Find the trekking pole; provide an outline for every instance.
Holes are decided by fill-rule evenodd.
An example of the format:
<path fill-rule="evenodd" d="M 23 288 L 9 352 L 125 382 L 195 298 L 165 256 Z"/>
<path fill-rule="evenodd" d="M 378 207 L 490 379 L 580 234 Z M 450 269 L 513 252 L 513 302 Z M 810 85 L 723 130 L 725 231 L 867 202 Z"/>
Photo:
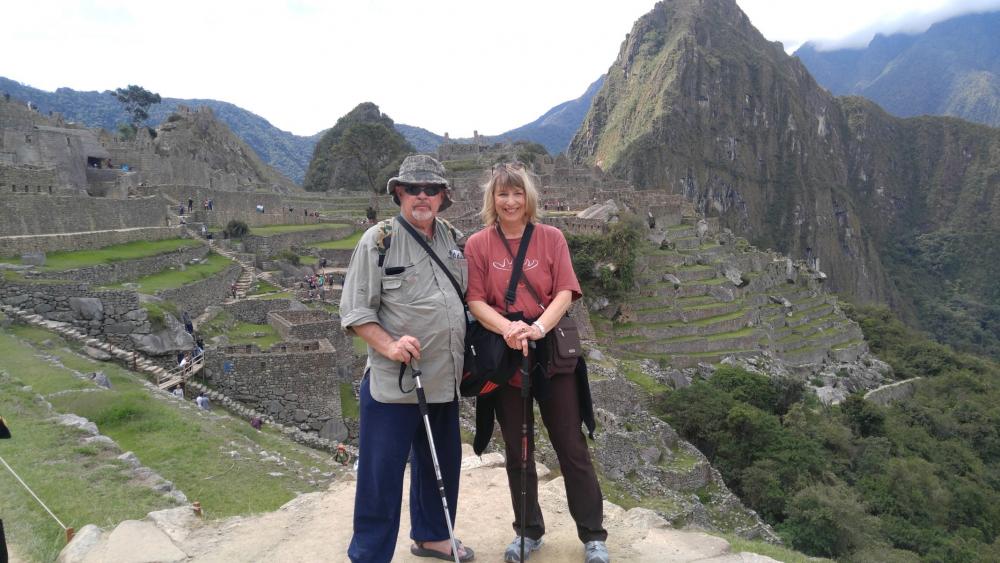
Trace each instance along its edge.
<path fill-rule="evenodd" d="M 522 414 L 521 459 L 521 512 L 520 516 L 521 528 L 520 557 L 519 561 L 524 562 L 526 538 L 525 534 L 527 510 L 526 494 L 527 490 L 527 471 L 529 436 L 529 428 L 528 424 L 531 401 L 530 389 L 531 383 L 531 369 L 530 358 L 531 350 L 535 349 L 535 344 L 532 340 L 529 344 L 529 352 L 522 358 L 521 380 Z"/>
<path fill-rule="evenodd" d="M 452 554 L 456 563 L 460 563 L 457 544 L 452 524 L 445 490 L 432 432 L 426 398 L 420 377 L 422 373 L 419 369 L 415 360 L 410 359 L 411 373 L 414 380 L 420 411 L 422 415 L 429 446 L 438 488 L 441 498 L 452 549 Z"/>

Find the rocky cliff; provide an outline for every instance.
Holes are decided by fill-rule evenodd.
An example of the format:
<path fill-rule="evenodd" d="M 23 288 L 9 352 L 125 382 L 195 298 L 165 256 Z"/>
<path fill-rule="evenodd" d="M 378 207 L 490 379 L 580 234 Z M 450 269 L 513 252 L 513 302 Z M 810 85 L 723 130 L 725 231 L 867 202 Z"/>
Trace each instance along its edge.
<path fill-rule="evenodd" d="M 155 153 L 161 157 L 183 158 L 205 163 L 210 170 L 240 176 L 240 183 L 266 186 L 276 191 L 289 192 L 297 187 L 288 179 L 262 162 L 259 156 L 221 121 L 216 119 L 211 109 L 204 107 L 192 110 L 182 106 L 158 127 L 155 142 Z"/>
<path fill-rule="evenodd" d="M 997 185 L 1000 181 L 1000 131 L 947 118 L 898 119 L 857 98 L 835 98 L 817 84 L 800 61 L 785 54 L 780 44 L 766 41 L 733 0 L 677 0 L 658 3 L 629 33 L 569 150 L 576 160 L 596 164 L 641 188 L 685 194 L 702 211 L 762 247 L 771 247 L 797 258 L 818 258 L 832 288 L 863 302 L 891 302 L 908 311 L 918 307 L 890 281 L 900 269 L 899 241 L 944 230 L 981 234 L 983 239 L 995 239 L 998 226 Z M 934 272 L 909 267 L 907 276 L 935 276 Z M 988 265 L 979 260 L 964 267 L 984 272 Z M 990 293 L 974 291 L 969 300 L 982 302 Z"/>

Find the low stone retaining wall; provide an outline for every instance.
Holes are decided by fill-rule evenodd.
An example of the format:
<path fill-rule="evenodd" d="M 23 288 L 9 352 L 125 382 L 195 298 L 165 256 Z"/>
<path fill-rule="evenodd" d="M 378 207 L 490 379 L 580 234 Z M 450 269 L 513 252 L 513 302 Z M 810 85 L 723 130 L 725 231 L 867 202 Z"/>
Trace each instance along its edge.
<path fill-rule="evenodd" d="M 269 300 L 259 299 L 246 299 L 222 305 L 223 309 L 238 321 L 255 324 L 264 324 L 268 322 L 268 313 L 272 311 L 282 311 L 290 309 L 292 301 L 289 299 L 273 299 Z"/>
<path fill-rule="evenodd" d="M 327 258 L 327 267 L 338 268 L 345 268 L 349 265 L 354 249 L 309 249 L 308 252 L 320 258 Z M 304 248 L 303 253 L 307 252 Z"/>
<path fill-rule="evenodd" d="M 340 320 L 329 313 L 321 310 L 274 310 L 268 313 L 268 322 L 279 334 L 284 340 L 309 340 L 326 338 L 334 332 L 340 330 Z"/>
<path fill-rule="evenodd" d="M 162 198 L 154 197 L 121 200 L 90 197 L 23 194 L 18 197 L 7 197 L 0 199 L 0 236 L 84 232 L 165 225 L 166 212 Z"/>
<path fill-rule="evenodd" d="M 289 250 L 294 246 L 305 246 L 311 243 L 322 242 L 344 238 L 354 233 L 354 227 L 348 225 L 340 228 L 333 228 L 310 230 L 263 236 L 250 234 L 243 238 L 243 247 L 245 252 L 267 257 L 272 256 L 285 250 Z"/>
<path fill-rule="evenodd" d="M 268 414 L 281 423 L 291 424 L 302 430 L 331 435 L 347 434 L 342 420 L 339 383 L 351 381 L 351 375 L 338 368 L 336 351 L 327 340 L 300 342 L 281 342 L 264 351 L 253 345 L 230 346 L 219 349 L 213 358 L 207 359 L 204 371 L 211 385 L 229 396 L 254 409 Z"/>
<path fill-rule="evenodd" d="M 156 297 L 176 303 L 179 311 L 187 311 L 193 317 L 198 315 L 211 305 L 217 305 L 231 296 L 230 286 L 239 278 L 242 268 L 235 264 L 223 271 L 211 277 L 177 288 L 158 292 Z"/>
<path fill-rule="evenodd" d="M 141 306 L 136 292 L 124 290 L 92 290 L 90 284 L 69 282 L 62 283 L 49 281 L 41 283 L 19 282 L 0 279 L 0 302 L 41 316 L 48 320 L 69 323 L 85 334 L 130 350 L 134 348 L 130 334 L 149 334 L 151 329 L 147 316 L 147 311 Z"/>
<path fill-rule="evenodd" d="M 21 236 L 0 236 L 0 256 L 17 256 L 26 252 L 48 252 L 103 248 L 103 247 L 142 240 L 147 241 L 160 240 L 184 237 L 184 230 L 179 226 L 173 227 L 149 227 L 124 230 L 106 230 L 64 234 L 29 235 Z"/>
<path fill-rule="evenodd" d="M 145 258 L 96 265 L 91 267 L 55 272 L 43 272 L 33 275 L 40 278 L 63 279 L 89 283 L 97 285 L 103 285 L 138 279 L 142 277 L 158 273 L 170 267 L 189 263 L 193 261 L 202 259 L 208 254 L 209 250 L 208 246 L 199 245 Z"/>

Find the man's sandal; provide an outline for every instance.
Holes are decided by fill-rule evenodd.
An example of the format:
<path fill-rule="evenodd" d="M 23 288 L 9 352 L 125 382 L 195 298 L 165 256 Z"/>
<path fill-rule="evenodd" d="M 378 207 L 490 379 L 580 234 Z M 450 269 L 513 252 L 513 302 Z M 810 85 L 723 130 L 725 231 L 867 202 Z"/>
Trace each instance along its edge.
<path fill-rule="evenodd" d="M 454 558 L 450 551 L 448 553 L 426 548 L 422 545 L 426 542 L 416 542 L 410 548 L 411 554 L 420 557 L 425 557 L 436 558 L 448 561 L 454 561 Z M 463 545 L 461 541 L 455 540 L 458 546 L 460 551 L 464 548 L 465 554 L 459 557 L 459 561 L 463 563 L 474 560 L 475 554 L 472 548 Z"/>

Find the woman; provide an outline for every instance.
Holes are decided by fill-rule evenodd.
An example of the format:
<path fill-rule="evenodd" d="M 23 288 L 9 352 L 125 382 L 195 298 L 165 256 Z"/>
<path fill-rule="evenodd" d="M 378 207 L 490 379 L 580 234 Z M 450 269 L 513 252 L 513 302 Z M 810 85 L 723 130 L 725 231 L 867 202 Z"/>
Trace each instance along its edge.
<path fill-rule="evenodd" d="M 541 341 L 563 316 L 573 301 L 581 296 L 580 286 L 573 270 L 566 241 L 560 229 L 538 223 L 538 194 L 531 178 L 520 162 L 496 165 L 484 189 L 482 216 L 484 228 L 469 238 L 465 250 L 469 268 L 467 300 L 470 311 L 484 327 L 502 336 L 509 348 L 528 353 L 528 341 Z M 576 374 L 564 374 L 543 381 L 544 391 L 535 393 L 543 421 L 559 460 L 571 513 L 577 525 L 578 535 L 585 546 L 585 562 L 590 563 L 609 562 L 605 541 L 608 534 L 603 527 L 602 497 L 581 427 L 582 419 L 579 397 L 581 383 Z M 521 374 L 517 372 L 510 382 L 488 399 L 500 425 L 506 448 L 506 467 L 514 511 L 514 531 L 521 534 L 521 427 L 523 404 L 520 394 Z M 531 552 L 540 548 L 545 528 L 537 496 L 537 477 L 534 460 L 534 444 L 532 439 L 528 445 L 525 539 L 518 535 L 505 550 L 506 562 L 519 562 L 522 540 L 526 559 Z M 514 305 L 507 308 L 504 298 L 523 233 L 530 222 L 533 228 Z M 514 312 L 522 312 L 524 320 L 509 320 Z M 530 433 L 533 437 L 533 412 L 528 413 Z M 538 295 L 537 301 L 526 285 L 531 286 Z"/>

